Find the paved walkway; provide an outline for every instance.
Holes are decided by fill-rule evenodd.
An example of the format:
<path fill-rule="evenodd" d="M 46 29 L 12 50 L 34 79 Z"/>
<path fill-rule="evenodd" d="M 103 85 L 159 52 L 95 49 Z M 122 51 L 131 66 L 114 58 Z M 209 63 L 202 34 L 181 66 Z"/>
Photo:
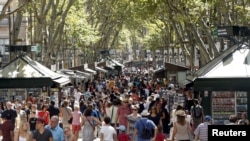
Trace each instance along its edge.
<path fill-rule="evenodd" d="M 79 137 L 78 141 L 82 141 L 82 134 L 81 136 L 82 131 L 81 133 L 82 129 L 79 133 Z M 93 140 L 94 141 L 100 141 L 100 138 L 95 138 L 97 139 Z"/>

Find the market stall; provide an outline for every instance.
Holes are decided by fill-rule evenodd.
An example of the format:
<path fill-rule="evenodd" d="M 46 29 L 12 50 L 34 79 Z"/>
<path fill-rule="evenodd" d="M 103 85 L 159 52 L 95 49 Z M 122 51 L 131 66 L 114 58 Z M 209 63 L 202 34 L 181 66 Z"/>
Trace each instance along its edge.
<path fill-rule="evenodd" d="M 12 99 L 18 96 L 21 96 L 21 100 L 22 100 L 26 99 L 27 95 L 28 92 L 37 93 L 48 95 L 51 87 L 60 87 L 67 84 L 71 82 L 70 79 L 67 78 L 57 73 L 52 71 L 38 62 L 37 62 L 33 60 L 29 57 L 25 55 L 20 55 L 2 68 L 0 80 L 0 91 L 2 91 L 2 97 L 5 97 L 6 100 L 14 100 Z M 43 91 L 41 90 L 45 87 L 47 91 Z M 32 90 L 31 88 L 33 88 L 33 92 Z"/>
<path fill-rule="evenodd" d="M 196 73 L 197 77 L 194 81 L 194 89 L 195 93 L 200 94 L 202 101 L 202 105 L 204 106 L 205 114 L 210 114 L 213 116 L 215 124 L 222 124 L 226 123 L 230 115 L 236 115 L 240 118 L 242 112 L 246 112 L 250 118 L 250 89 L 249 85 L 250 81 L 250 51 L 249 46 L 243 45 L 241 46 L 236 46 L 232 47 L 226 51 L 220 56 L 212 61 L 202 68 Z"/>

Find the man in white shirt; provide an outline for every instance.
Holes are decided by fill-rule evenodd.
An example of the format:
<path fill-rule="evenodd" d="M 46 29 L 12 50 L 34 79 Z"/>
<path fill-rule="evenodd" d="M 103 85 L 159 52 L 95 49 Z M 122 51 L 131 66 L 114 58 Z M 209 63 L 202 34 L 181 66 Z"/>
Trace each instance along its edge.
<path fill-rule="evenodd" d="M 104 124 L 101 128 L 100 133 L 100 141 L 117 141 L 117 134 L 115 129 L 110 124 L 111 120 L 110 117 L 105 117 L 104 120 Z"/>
<path fill-rule="evenodd" d="M 198 125 L 199 126 L 195 129 L 194 133 L 195 137 L 194 141 L 199 141 L 197 140 L 202 141 L 208 141 L 208 125 L 211 125 L 212 121 L 212 117 L 208 115 L 206 115 L 204 119 L 204 122 Z"/>
<path fill-rule="evenodd" d="M 79 87 L 76 91 L 74 96 L 76 101 L 79 102 L 80 98 L 82 94 L 80 91 Z"/>

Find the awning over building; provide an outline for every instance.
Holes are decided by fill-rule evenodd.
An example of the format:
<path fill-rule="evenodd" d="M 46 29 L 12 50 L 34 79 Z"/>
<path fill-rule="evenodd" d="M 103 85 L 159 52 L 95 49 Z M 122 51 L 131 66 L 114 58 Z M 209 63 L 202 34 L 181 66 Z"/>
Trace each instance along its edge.
<path fill-rule="evenodd" d="M 218 78 L 224 77 L 222 78 L 229 77 L 229 78 L 236 77 L 246 77 L 250 78 L 250 49 L 241 49 L 237 50 L 233 53 L 231 53 L 221 59 L 219 63 L 201 76 L 199 77 L 206 78 Z"/>
<path fill-rule="evenodd" d="M 192 84 L 193 82 L 189 80 L 185 79 L 185 80 L 178 82 L 179 86 L 183 88 L 187 87 L 187 86 Z"/>
<path fill-rule="evenodd" d="M 76 70 L 62 69 L 60 70 L 59 71 L 59 72 L 70 77 L 71 78 L 75 78 L 73 79 L 77 78 L 81 79 L 85 79 L 91 76 L 90 75 L 90 74 L 80 71 Z"/>
<path fill-rule="evenodd" d="M 186 71 L 190 69 L 186 66 L 181 65 L 168 62 L 165 62 L 165 67 L 167 70 L 176 71 Z"/>
<path fill-rule="evenodd" d="M 5 85 L 6 89 L 11 87 L 16 88 L 22 88 L 39 87 L 48 86 L 49 83 L 51 87 L 54 81 L 55 82 L 61 85 L 67 84 L 71 80 L 55 72 L 44 66 L 38 62 L 31 59 L 29 56 L 25 55 L 20 55 L 12 61 L 5 66 L 3 68 L 1 74 L 1 81 L 6 80 L 6 82 L 10 82 Z M 44 82 L 48 83 L 45 86 Z M 19 84 L 20 85 L 16 85 L 14 84 Z M 33 84 L 33 83 L 37 83 L 38 84 Z M 40 81 L 37 80 L 42 80 Z M 58 80 L 56 81 L 53 80 Z"/>
<path fill-rule="evenodd" d="M 67 78 L 63 77 L 61 77 L 57 79 L 52 80 L 57 83 L 61 86 L 63 86 L 67 84 L 71 83 L 71 80 Z"/>
<path fill-rule="evenodd" d="M 2 77 L 7 78 L 14 78 L 19 77 L 24 78 L 43 77 L 49 77 L 53 79 L 55 79 L 61 77 L 60 75 L 55 72 L 44 66 L 38 62 L 33 60 L 29 57 L 25 55 L 21 55 L 15 59 L 5 66 L 3 68 L 2 73 Z"/>
<path fill-rule="evenodd" d="M 163 68 L 157 68 L 159 69 L 153 70 L 153 73 L 156 73 L 161 72 L 166 70 Z"/>
<path fill-rule="evenodd" d="M 123 68 L 124 66 L 124 65 L 115 60 L 111 60 L 114 64 Z"/>
<path fill-rule="evenodd" d="M 84 71 L 86 71 L 94 74 L 95 76 L 97 72 L 94 70 L 88 68 L 84 68 Z"/>
<path fill-rule="evenodd" d="M 99 67 L 95 67 L 96 70 L 99 71 L 104 72 L 102 73 L 107 73 L 108 71 L 104 69 Z"/>
<path fill-rule="evenodd" d="M 215 58 L 207 64 L 201 68 L 196 72 L 196 76 L 199 77 L 217 77 L 219 76 L 217 75 L 222 75 L 218 77 L 220 77 L 227 76 L 228 78 L 228 73 L 231 73 L 229 77 L 233 76 L 234 74 L 239 75 L 245 75 L 245 74 L 250 71 L 246 71 L 241 74 L 238 72 L 246 69 L 239 69 L 238 67 L 244 68 L 249 66 L 244 63 L 245 61 L 246 56 L 249 52 L 249 49 L 235 50 L 240 47 L 238 45 L 234 45 L 236 46 L 231 47 L 222 54 L 219 56 Z M 225 68 L 231 67 L 231 64 L 234 68 L 233 69 L 237 71 L 227 70 L 225 72 Z M 223 73 L 221 73 L 221 69 L 224 69 Z M 244 44 L 243 46 L 245 46 Z M 246 60 L 248 60 L 247 58 Z M 246 51 L 248 52 L 245 52 Z M 234 54 L 236 55 L 233 55 Z M 217 71 L 218 70 L 220 71 Z"/>
<path fill-rule="evenodd" d="M 108 58 L 108 61 L 112 62 L 114 64 L 111 66 L 119 66 L 123 68 L 124 66 L 124 65 L 115 60 L 114 60 L 110 58 Z"/>
<path fill-rule="evenodd" d="M 206 91 L 211 90 L 213 91 L 218 90 L 222 91 L 227 90 L 249 91 L 250 89 L 249 85 L 250 83 L 250 48 L 245 46 L 247 45 L 243 45 L 239 46 L 237 45 L 230 48 L 221 55 L 203 67 L 198 71 L 196 73 L 196 77 L 197 77 L 194 81 L 194 90 L 201 91 Z"/>

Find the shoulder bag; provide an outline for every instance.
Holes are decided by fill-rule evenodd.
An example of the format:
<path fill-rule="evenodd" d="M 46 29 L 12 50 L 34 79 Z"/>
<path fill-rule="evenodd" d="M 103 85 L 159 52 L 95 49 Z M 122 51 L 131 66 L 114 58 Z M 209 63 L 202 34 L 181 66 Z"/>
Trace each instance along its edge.
<path fill-rule="evenodd" d="M 72 124 L 72 120 L 73 120 L 72 114 L 70 114 L 70 113 L 67 108 L 66 106 L 65 108 L 68 114 L 72 115 L 71 116 L 69 120 L 68 121 L 69 124 Z"/>
<path fill-rule="evenodd" d="M 91 123 L 87 117 L 86 118 L 87 120 L 89 124 L 90 124 L 93 129 L 94 131 L 95 129 L 95 128 L 92 123 Z"/>

